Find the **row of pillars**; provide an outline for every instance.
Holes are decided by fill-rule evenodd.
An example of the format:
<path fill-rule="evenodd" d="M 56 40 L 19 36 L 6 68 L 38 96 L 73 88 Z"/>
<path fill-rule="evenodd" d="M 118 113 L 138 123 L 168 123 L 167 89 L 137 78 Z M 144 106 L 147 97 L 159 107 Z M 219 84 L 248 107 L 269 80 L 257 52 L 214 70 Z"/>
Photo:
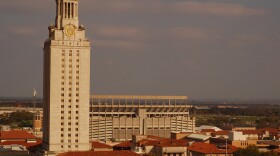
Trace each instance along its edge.
<path fill-rule="evenodd" d="M 61 18 L 69 19 L 78 17 L 78 4 L 73 2 L 67 2 L 61 3 L 59 0 L 58 3 L 57 11 L 59 14 L 57 15 L 63 17 Z"/>

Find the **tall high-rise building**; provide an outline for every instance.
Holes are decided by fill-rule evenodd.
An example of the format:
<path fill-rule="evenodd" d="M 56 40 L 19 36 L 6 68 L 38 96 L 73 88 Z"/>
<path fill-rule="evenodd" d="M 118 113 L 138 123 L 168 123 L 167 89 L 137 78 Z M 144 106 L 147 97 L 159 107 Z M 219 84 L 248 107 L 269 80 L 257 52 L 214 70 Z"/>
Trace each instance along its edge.
<path fill-rule="evenodd" d="M 49 26 L 49 37 L 44 44 L 44 97 L 43 132 L 43 150 L 50 154 L 58 153 L 68 151 L 85 151 L 90 149 L 89 138 L 89 121 L 90 69 L 90 42 L 85 36 L 85 30 L 83 26 L 79 25 L 78 10 L 78 4 L 79 0 L 56 0 L 56 16 L 55 25 Z"/>

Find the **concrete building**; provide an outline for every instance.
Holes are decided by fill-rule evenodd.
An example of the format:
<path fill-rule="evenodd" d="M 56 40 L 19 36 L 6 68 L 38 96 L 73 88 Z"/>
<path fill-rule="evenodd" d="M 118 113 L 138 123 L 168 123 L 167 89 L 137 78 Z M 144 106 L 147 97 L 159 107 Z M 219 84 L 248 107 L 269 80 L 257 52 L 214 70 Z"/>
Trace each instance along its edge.
<path fill-rule="evenodd" d="M 49 26 L 49 36 L 44 45 L 44 81 L 43 98 L 44 102 L 43 115 L 43 149 L 46 155 L 50 155 L 68 151 L 85 151 L 89 150 L 91 146 L 89 140 L 89 116 L 90 74 L 90 42 L 85 36 L 85 30 L 83 26 L 79 25 L 78 10 L 78 6 L 79 0 L 56 0 L 56 14 L 55 25 Z"/>
<path fill-rule="evenodd" d="M 36 137 L 42 137 L 42 132 L 43 118 L 42 120 L 43 116 L 43 113 L 39 111 L 38 111 L 34 113 L 33 124 L 33 132 Z"/>
<path fill-rule="evenodd" d="M 193 132 L 195 127 L 195 118 L 189 115 L 189 111 L 190 105 L 187 104 L 187 96 L 123 96 L 101 95 L 91 96 L 90 111 L 90 140 L 100 140 L 104 141 L 113 139 L 118 141 L 131 140 L 133 135 L 152 135 L 161 137 L 170 138 L 172 132 Z"/>

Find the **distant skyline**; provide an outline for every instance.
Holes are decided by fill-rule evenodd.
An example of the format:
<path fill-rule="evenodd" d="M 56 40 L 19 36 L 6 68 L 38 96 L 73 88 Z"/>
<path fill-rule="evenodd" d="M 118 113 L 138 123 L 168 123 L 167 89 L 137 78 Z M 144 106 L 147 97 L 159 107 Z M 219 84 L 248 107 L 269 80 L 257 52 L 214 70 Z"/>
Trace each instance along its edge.
<path fill-rule="evenodd" d="M 226 0 L 222 1 L 218 0 L 205 1 L 199 0 L 120 0 L 116 1 L 108 0 L 80 0 L 79 12 L 80 24 L 84 25 L 87 31 L 87 36 L 91 41 L 92 46 L 91 65 L 91 94 L 170 95 L 185 95 L 191 98 L 228 98 L 251 99 L 280 99 L 280 1 L 270 0 Z M 1 56 L 0 61 L 0 97 L 32 97 L 34 87 L 38 90 L 38 96 L 42 96 L 43 78 L 43 44 L 48 35 L 48 27 L 55 20 L 55 0 L 46 0 L 42 1 L 32 0 L 24 1 L 10 0 L 0 2 L 0 18 L 1 22 L 0 37 Z"/>

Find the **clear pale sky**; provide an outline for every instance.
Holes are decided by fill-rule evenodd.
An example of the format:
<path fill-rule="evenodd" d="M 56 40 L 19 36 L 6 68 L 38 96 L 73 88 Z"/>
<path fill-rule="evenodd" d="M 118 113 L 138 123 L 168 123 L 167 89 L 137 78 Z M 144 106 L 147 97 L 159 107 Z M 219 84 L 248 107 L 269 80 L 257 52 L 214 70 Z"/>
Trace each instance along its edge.
<path fill-rule="evenodd" d="M 245 98 L 249 99 L 280 98 L 280 0 L 195 0 L 191 1 L 185 0 L 80 0 L 79 10 L 80 22 L 87 29 L 87 36 L 91 41 L 92 45 L 91 66 L 91 92 L 97 94 L 126 94 L 149 95 L 186 95 L 192 98 Z M 43 67 L 43 42 L 48 36 L 48 27 L 55 20 L 55 0 L 1 0 L 0 5 L 0 52 L 0 97 L 32 97 L 33 87 L 37 88 L 40 97 L 42 95 Z"/>

